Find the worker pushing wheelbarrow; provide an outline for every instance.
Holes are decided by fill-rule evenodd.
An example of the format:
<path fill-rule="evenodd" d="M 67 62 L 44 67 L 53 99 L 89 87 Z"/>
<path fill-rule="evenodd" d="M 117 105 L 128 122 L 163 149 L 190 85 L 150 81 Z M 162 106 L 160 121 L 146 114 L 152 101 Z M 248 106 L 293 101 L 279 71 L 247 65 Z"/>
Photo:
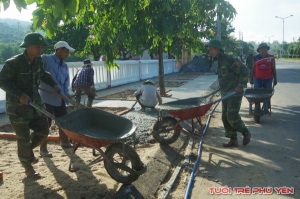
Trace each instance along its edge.
<path fill-rule="evenodd" d="M 254 120 L 256 123 L 260 123 L 261 116 L 267 114 L 271 115 L 271 102 L 270 100 L 274 93 L 274 88 L 252 88 L 250 89 L 246 89 L 244 93 L 244 95 L 248 101 L 249 103 L 249 115 L 253 115 Z M 254 111 L 253 108 L 253 104 L 254 106 Z M 262 102 L 262 107 L 261 105 Z"/>
<path fill-rule="evenodd" d="M 275 57 L 267 52 L 270 48 L 266 43 L 262 43 L 258 46 L 257 51 L 259 54 L 254 57 L 253 65 L 250 77 L 250 84 L 254 85 L 254 89 L 247 89 L 244 94 L 249 102 L 249 114 L 253 116 L 256 123 L 260 123 L 260 119 L 262 115 L 267 114 L 271 115 L 271 105 L 270 100 L 274 92 L 274 87 L 277 83 L 277 78 Z M 252 104 L 255 104 L 255 108 L 253 112 L 252 108 Z M 263 103 L 262 109 L 260 104 Z"/>
<path fill-rule="evenodd" d="M 35 104 L 29 101 L 29 104 L 42 113 L 56 121 L 55 122 L 72 141 L 73 139 L 73 151 L 70 159 L 69 170 L 74 171 L 72 167 L 72 159 L 79 146 L 86 146 L 98 151 L 104 162 L 105 169 L 112 178 L 118 182 L 126 184 L 130 184 L 139 178 L 139 176 L 146 172 L 146 166 L 143 164 L 135 150 L 130 146 L 124 143 L 125 139 L 131 136 L 135 133 L 136 128 L 131 121 L 125 118 L 102 110 L 90 108 L 80 108 L 64 116 L 57 118 L 45 110 L 40 108 Z M 62 94 L 60 94 L 64 99 L 68 101 L 74 106 L 79 107 L 77 103 L 69 99 Z M 104 153 L 102 147 L 107 147 Z"/>

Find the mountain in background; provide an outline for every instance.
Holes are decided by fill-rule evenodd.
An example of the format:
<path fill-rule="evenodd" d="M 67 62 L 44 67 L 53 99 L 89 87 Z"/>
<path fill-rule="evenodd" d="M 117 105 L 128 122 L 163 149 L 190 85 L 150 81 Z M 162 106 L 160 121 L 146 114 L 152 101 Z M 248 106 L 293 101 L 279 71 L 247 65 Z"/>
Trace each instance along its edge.
<path fill-rule="evenodd" d="M 27 33 L 26 32 L 30 30 L 31 22 L 16 20 L 18 19 L 2 19 L 1 17 L 0 22 L 0 42 L 3 43 L 20 43 L 23 41 L 24 37 Z"/>

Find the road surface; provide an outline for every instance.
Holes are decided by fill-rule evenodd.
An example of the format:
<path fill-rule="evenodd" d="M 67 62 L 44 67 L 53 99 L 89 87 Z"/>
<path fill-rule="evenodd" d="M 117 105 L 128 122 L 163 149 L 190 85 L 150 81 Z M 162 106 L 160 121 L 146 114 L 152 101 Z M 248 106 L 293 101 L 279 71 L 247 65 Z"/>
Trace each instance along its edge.
<path fill-rule="evenodd" d="M 192 193 L 191 199 L 212 198 L 224 198 L 241 197 L 241 195 L 236 193 L 237 187 L 241 187 L 243 191 L 250 191 L 250 194 L 242 196 L 248 198 L 300 198 L 300 97 L 300 63 L 277 61 L 278 84 L 275 88 L 275 93 L 272 99 L 272 116 L 265 115 L 261 119 L 261 124 L 254 123 L 253 117 L 248 115 L 248 102 L 244 97 L 240 113 L 246 125 L 252 133 L 252 138 L 250 144 L 246 146 L 242 146 L 242 138 L 241 133 L 238 138 L 239 144 L 238 148 L 226 149 L 221 146 L 221 142 L 228 142 L 228 139 L 224 137 L 223 128 L 220 118 L 221 105 L 219 106 L 207 135 L 204 140 L 204 149 L 202 157 Z M 230 195 L 224 195 L 211 194 L 210 190 L 215 193 L 225 191 L 229 191 Z M 253 194 L 258 191 L 274 193 L 271 195 Z M 294 194 L 284 195 L 280 193 L 295 191 Z M 262 189 L 267 187 L 269 189 Z"/>

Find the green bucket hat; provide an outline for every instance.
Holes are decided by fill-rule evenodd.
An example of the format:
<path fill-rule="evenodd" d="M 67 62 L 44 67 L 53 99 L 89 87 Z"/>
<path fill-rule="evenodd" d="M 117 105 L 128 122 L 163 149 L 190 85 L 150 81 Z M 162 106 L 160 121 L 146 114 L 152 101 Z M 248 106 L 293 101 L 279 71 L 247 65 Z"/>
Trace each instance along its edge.
<path fill-rule="evenodd" d="M 213 40 L 210 40 L 208 44 L 204 45 L 207 47 L 210 46 L 220 49 L 221 51 L 225 51 L 224 50 L 222 42 L 216 39 L 211 39 Z"/>
<path fill-rule="evenodd" d="M 25 36 L 24 40 L 20 46 L 20 47 L 24 48 L 29 45 L 37 45 L 48 46 L 48 45 L 45 41 L 42 35 L 38 33 L 30 33 Z"/>
<path fill-rule="evenodd" d="M 258 46 L 257 51 L 258 53 L 259 51 L 259 49 L 263 47 L 266 47 L 269 51 L 270 47 L 265 43 L 262 43 Z"/>

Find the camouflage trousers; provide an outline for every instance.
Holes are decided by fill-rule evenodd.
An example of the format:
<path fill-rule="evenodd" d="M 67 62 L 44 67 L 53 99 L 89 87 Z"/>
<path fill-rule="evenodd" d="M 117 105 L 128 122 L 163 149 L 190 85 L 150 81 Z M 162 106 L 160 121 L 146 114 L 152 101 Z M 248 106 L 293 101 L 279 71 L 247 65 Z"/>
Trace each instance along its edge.
<path fill-rule="evenodd" d="M 45 141 L 49 133 L 48 122 L 46 117 L 38 113 L 32 108 L 27 108 L 26 114 L 16 115 L 9 115 L 9 119 L 12 126 L 16 134 L 17 138 L 17 145 L 18 157 L 22 165 L 26 170 L 32 167 L 31 163 L 34 159 L 33 147 L 34 148 L 38 146 L 44 141 Z M 30 129 L 33 131 L 30 133 Z"/>
<path fill-rule="evenodd" d="M 242 98 L 244 96 L 240 95 L 242 96 L 236 96 L 222 102 L 222 120 L 225 130 L 225 136 L 232 139 L 236 139 L 237 135 L 237 132 L 241 132 L 243 134 L 248 132 L 248 130 L 241 118 L 239 114 Z"/>

